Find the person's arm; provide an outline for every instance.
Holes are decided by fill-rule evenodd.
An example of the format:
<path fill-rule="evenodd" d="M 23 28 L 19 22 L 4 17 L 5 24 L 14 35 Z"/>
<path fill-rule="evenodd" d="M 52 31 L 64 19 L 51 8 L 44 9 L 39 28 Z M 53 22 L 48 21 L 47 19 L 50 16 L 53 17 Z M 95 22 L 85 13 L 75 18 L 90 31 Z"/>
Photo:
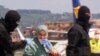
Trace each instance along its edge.
<path fill-rule="evenodd" d="M 77 49 L 76 43 L 77 45 L 80 35 L 79 37 L 80 34 L 75 30 L 73 29 L 69 31 L 68 36 L 68 45 L 66 51 L 67 56 L 75 56 L 75 50 L 77 50 L 76 47 Z"/>
<path fill-rule="evenodd" d="M 16 42 L 12 43 L 12 48 L 13 50 L 24 49 L 27 43 L 27 41 L 23 40 L 19 41 L 21 42 Z"/>
<path fill-rule="evenodd" d="M 52 47 L 52 44 L 46 39 L 41 39 L 41 44 L 43 44 L 49 51 Z"/>
<path fill-rule="evenodd" d="M 41 44 L 42 44 L 49 50 L 50 54 L 57 55 L 59 53 L 57 51 L 47 39 L 42 39 Z"/>
<path fill-rule="evenodd" d="M 53 46 L 47 39 L 46 47 L 50 52 L 51 54 L 55 54 L 55 55 L 59 53 L 57 51 Z"/>
<path fill-rule="evenodd" d="M 12 55 L 13 56 L 13 51 L 12 46 L 11 37 L 10 36 L 4 28 L 0 26 L 0 44 L 7 53 L 8 55 Z"/>
<path fill-rule="evenodd" d="M 75 19 L 79 18 L 78 17 L 78 11 L 80 7 L 80 1 L 78 0 L 72 0 L 73 10 L 73 14 Z"/>
<path fill-rule="evenodd" d="M 46 47 L 49 51 L 52 47 L 53 48 L 52 44 L 47 40 L 46 41 Z"/>
<path fill-rule="evenodd" d="M 12 42 L 12 40 L 10 34 L 8 34 L 6 30 L 2 27 L 0 25 L 0 29 L 1 27 L 2 29 L 0 32 L 0 42 L 3 42 L 1 43 L 3 47 L 9 55 L 9 53 L 13 54 L 14 50 L 20 49 L 25 47 L 25 46 L 27 42 L 23 40 L 24 41 L 16 42 Z"/>

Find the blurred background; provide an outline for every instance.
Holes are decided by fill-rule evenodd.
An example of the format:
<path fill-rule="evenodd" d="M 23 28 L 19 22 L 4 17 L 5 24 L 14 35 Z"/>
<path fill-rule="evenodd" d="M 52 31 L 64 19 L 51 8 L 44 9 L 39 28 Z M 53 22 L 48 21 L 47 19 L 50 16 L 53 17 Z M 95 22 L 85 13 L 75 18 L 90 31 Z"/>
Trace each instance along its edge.
<path fill-rule="evenodd" d="M 36 30 L 35 30 L 38 25 L 44 24 L 48 27 L 49 31 L 49 38 L 48 38 L 50 42 L 54 45 L 55 48 L 58 48 L 57 50 L 62 53 L 62 56 L 65 56 L 65 49 L 67 45 L 67 32 L 74 23 L 73 20 L 72 1 L 70 0 L 0 0 L 0 17 L 4 17 L 5 13 L 9 10 L 11 9 L 12 10 L 16 10 L 20 13 L 21 17 L 21 21 L 19 27 L 17 27 L 21 30 L 20 31 L 25 38 L 31 38 L 35 36 Z M 90 8 L 92 17 L 91 18 L 90 22 L 93 23 L 93 24 L 90 30 L 89 34 L 92 40 L 92 38 L 94 38 L 98 40 L 100 40 L 100 8 L 99 3 L 100 5 L 100 0 L 80 0 L 81 4 L 84 5 L 88 6 Z M 11 36 L 13 40 L 14 38 L 14 41 L 19 40 L 20 42 L 20 36 L 17 29 L 14 32 L 13 31 Z M 22 49 L 15 51 L 15 56 L 22 56 L 23 54 L 23 49 Z M 90 48 L 94 48 L 96 47 L 92 47 Z M 99 51 L 97 52 L 100 52 L 100 48 Z M 98 35 L 99 37 L 96 36 Z M 59 48 L 58 47 L 59 45 Z"/>

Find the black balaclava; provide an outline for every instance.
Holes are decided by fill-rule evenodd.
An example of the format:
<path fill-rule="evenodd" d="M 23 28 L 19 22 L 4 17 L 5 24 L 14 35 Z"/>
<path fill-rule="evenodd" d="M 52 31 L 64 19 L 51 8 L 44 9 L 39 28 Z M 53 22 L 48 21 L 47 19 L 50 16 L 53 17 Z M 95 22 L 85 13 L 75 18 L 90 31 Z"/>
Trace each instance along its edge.
<path fill-rule="evenodd" d="M 91 13 L 90 12 L 89 8 L 85 6 L 81 6 L 78 13 L 78 20 L 83 22 L 88 23 L 90 18 L 90 15 L 85 14 L 87 13 Z"/>
<path fill-rule="evenodd" d="M 14 10 L 11 10 L 7 12 L 5 16 L 5 20 L 6 26 L 8 32 L 12 32 L 18 25 L 18 23 L 16 22 L 20 21 L 20 16 L 18 12 Z"/>
<path fill-rule="evenodd" d="M 87 13 L 90 14 L 90 12 L 89 8 L 85 6 L 81 6 L 78 13 L 78 17 L 77 21 L 81 26 L 82 24 L 83 29 L 87 32 L 88 32 L 91 25 L 92 24 L 89 24 L 90 15 L 85 14 Z"/>

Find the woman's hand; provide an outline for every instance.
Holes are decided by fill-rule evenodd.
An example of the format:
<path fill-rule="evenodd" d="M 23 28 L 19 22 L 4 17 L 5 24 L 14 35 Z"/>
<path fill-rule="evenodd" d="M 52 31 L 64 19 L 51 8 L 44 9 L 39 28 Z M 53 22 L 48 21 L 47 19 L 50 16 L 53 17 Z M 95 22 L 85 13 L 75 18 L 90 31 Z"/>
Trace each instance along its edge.
<path fill-rule="evenodd" d="M 49 56 L 60 56 L 56 49 L 54 48 L 53 47 L 50 51 L 50 53 L 51 55 Z"/>

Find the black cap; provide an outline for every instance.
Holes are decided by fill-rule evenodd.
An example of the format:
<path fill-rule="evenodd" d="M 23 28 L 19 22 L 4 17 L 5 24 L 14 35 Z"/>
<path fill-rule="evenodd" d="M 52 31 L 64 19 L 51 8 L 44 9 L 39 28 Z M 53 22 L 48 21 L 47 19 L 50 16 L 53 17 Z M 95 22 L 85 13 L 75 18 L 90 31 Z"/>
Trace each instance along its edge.
<path fill-rule="evenodd" d="M 90 13 L 90 9 L 86 6 L 81 6 L 79 10 L 79 14 Z"/>
<path fill-rule="evenodd" d="M 7 12 L 5 16 L 5 21 L 8 22 L 15 22 L 20 20 L 20 16 L 18 12 L 14 10 L 11 10 Z"/>

